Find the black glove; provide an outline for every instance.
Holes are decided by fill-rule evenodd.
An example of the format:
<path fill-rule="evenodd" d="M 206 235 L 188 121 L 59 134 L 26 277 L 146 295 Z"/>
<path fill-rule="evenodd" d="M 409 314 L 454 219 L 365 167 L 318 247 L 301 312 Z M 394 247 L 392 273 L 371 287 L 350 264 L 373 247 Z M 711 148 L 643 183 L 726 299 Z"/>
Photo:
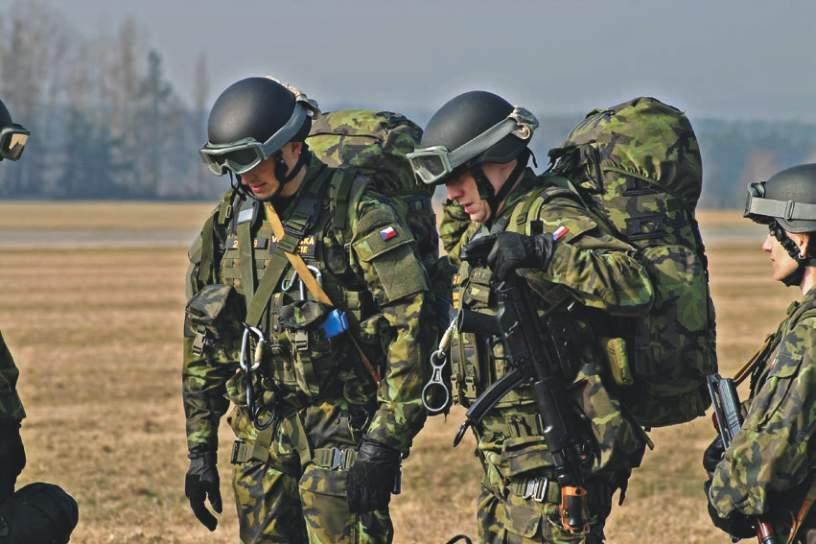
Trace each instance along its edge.
<path fill-rule="evenodd" d="M 22 471 L 26 464 L 26 456 L 24 446 L 20 434 L 20 423 L 15 420 L 8 420 L 0 422 L 0 503 L 14 494 L 14 489 L 17 477 Z"/>
<path fill-rule="evenodd" d="M 399 451 L 368 440 L 363 439 L 356 460 L 348 472 L 347 481 L 347 499 L 350 511 L 359 514 L 377 510 L 384 510 L 388 507 L 392 490 L 399 472 L 401 455 Z"/>
<path fill-rule="evenodd" d="M 713 523 L 716 527 L 734 537 L 739 539 L 752 537 L 756 535 L 756 530 L 753 522 L 746 516 L 738 512 L 734 512 L 726 518 L 721 517 L 708 499 L 711 480 L 707 480 L 704 485 L 708 506 L 708 513 Z"/>
<path fill-rule="evenodd" d="M 723 457 L 725 451 L 721 437 L 718 435 L 705 450 L 702 462 L 704 468 L 709 474 L 713 473 L 716 467 Z"/>
<path fill-rule="evenodd" d="M 494 277 L 499 281 L 504 281 L 518 268 L 529 268 L 533 267 L 543 269 L 547 267 L 551 258 L 553 250 L 552 235 L 546 233 L 533 236 L 529 236 L 512 232 L 503 232 L 475 238 L 464 250 L 461 259 L 470 261 L 479 259 L 485 253 L 487 265 L 492 269 Z"/>
<path fill-rule="evenodd" d="M 220 514 L 222 510 L 222 501 L 220 493 L 220 481 L 217 469 L 217 456 L 215 451 L 193 451 L 189 453 L 190 467 L 187 472 L 185 480 L 185 494 L 189 500 L 192 511 L 200 522 L 211 531 L 214 531 L 217 525 L 217 518 L 205 507 L 205 499 L 209 498 L 210 503 L 214 511 Z"/>

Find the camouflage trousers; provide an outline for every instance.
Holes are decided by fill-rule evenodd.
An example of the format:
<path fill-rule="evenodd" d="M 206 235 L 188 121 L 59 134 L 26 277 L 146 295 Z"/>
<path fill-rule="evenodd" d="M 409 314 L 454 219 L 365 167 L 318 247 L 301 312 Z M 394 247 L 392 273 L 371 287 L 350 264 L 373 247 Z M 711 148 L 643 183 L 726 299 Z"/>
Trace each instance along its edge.
<path fill-rule="evenodd" d="M 346 401 L 336 401 L 308 407 L 278 420 L 266 430 L 259 432 L 250 421 L 244 408 L 237 408 L 228 418 L 238 440 L 233 450 L 233 482 L 240 527 L 241 544 L 294 543 L 326 544 L 333 543 L 348 544 L 391 543 L 393 536 L 393 528 L 388 511 L 376 511 L 361 515 L 349 513 L 346 496 L 346 478 L 348 469 L 354 461 L 361 432 L 355 429 Z"/>
<path fill-rule="evenodd" d="M 477 518 L 480 541 L 487 544 L 528 544 L 539 543 L 562 544 L 599 544 L 604 541 L 603 532 L 604 523 L 611 509 L 613 487 L 600 479 L 594 479 L 587 484 L 589 499 L 585 518 L 590 522 L 590 531 L 585 534 L 572 534 L 563 527 L 560 518 L 561 493 L 552 470 L 552 459 L 544 444 L 542 436 L 535 431 L 535 424 L 526 412 L 504 411 L 500 417 L 487 417 L 479 427 L 477 452 L 482 463 L 483 473 Z"/>

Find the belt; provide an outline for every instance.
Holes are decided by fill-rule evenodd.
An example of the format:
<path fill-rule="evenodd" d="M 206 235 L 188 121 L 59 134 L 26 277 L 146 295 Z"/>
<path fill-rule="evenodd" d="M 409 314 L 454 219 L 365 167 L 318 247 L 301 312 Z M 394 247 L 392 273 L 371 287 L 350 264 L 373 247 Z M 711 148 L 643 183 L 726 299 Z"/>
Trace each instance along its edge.
<path fill-rule="evenodd" d="M 511 482 L 508 487 L 511 493 L 524 499 L 530 499 L 542 503 L 544 502 L 558 504 L 561 502 L 561 492 L 560 487 L 556 481 L 548 477 L 533 478 L 523 479 Z"/>
<path fill-rule="evenodd" d="M 352 448 L 342 449 L 334 447 L 328 448 L 319 448 L 314 450 L 312 458 L 313 463 L 322 468 L 327 468 L 331 470 L 341 470 L 345 471 L 349 470 L 352 465 L 356 460 L 358 452 Z"/>

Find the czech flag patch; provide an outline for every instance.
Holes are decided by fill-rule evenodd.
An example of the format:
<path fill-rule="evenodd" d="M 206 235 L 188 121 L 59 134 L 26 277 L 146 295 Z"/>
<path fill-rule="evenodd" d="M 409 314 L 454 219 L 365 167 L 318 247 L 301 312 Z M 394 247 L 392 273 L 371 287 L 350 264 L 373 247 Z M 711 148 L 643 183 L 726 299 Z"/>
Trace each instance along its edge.
<path fill-rule="evenodd" d="M 395 230 L 393 226 L 388 226 L 380 231 L 379 234 L 383 241 L 389 241 L 394 238 L 398 235 L 397 231 Z"/>
<path fill-rule="evenodd" d="M 557 228 L 552 234 L 552 239 L 553 241 L 557 241 L 561 239 L 569 233 L 569 229 L 566 227 L 562 225 Z"/>

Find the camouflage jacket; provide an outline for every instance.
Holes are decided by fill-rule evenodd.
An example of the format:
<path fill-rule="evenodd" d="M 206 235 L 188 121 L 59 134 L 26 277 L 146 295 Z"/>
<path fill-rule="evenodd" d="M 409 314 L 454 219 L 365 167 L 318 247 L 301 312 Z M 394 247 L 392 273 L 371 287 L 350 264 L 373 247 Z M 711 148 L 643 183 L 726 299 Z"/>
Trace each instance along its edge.
<path fill-rule="evenodd" d="M 290 321 L 311 321 L 310 310 L 296 306 L 297 289 L 285 289 L 298 281 L 288 262 L 265 307 L 263 322 L 259 324 L 273 349 L 265 349 L 262 370 L 263 404 L 279 402 L 295 409 L 325 401 L 342 401 L 367 405 L 372 414 L 366 437 L 405 452 L 426 418 L 420 395 L 423 384 L 423 366 L 430 340 L 423 337 L 419 322 L 430 309 L 426 302 L 428 279 L 414 249 L 415 239 L 385 197 L 365 188 L 348 211 L 349 239 L 339 241 L 332 226 L 336 181 L 345 174 L 312 158 L 301 190 L 279 214 L 288 229 L 304 191 L 330 180 L 314 225 L 295 249 L 309 265 L 320 271 L 323 287 L 336 306 L 351 315 L 354 337 L 377 366 L 383 379 L 376 389 L 347 335 L 328 340 L 307 323 L 300 332 L 288 329 Z M 258 218 L 248 241 L 255 258 L 250 275 L 242 259 L 247 247 L 229 227 L 219 231 L 219 218 L 227 216 L 225 224 L 238 222 L 239 233 L 246 210 L 232 212 L 227 199 L 218 207 L 190 252 L 188 296 L 183 372 L 183 390 L 189 448 L 216 448 L 218 421 L 229 406 L 225 396 L 238 405 L 245 404 L 243 372 L 238 371 L 240 324 L 246 314 L 246 283 L 254 276 L 258 292 L 266 273 L 273 268 L 276 255 L 284 260 L 265 218 Z M 189 307 L 207 285 L 230 285 L 245 305 L 237 304 L 217 326 L 205 331 L 194 326 Z M 211 271 L 202 273 L 202 248 L 209 241 L 216 247 Z M 353 187 L 365 187 L 365 180 L 358 174 Z M 215 230 L 214 235 L 206 236 L 207 227 Z M 309 343 L 304 350 L 300 339 Z"/>
<path fill-rule="evenodd" d="M 535 220 L 543 222 L 544 232 L 552 233 L 561 226 L 569 230 L 555 245 L 551 261 L 545 270 L 524 269 L 520 272 L 534 292 L 539 312 L 548 312 L 546 300 L 568 297 L 579 304 L 572 312 L 557 311 L 554 315 L 562 324 L 570 339 L 570 369 L 576 386 L 573 390 L 576 401 L 590 421 L 594 438 L 599 448 L 595 471 L 625 470 L 640 463 L 645 443 L 642 430 L 624 413 L 620 403 L 608 387 L 608 367 L 592 329 L 592 320 L 610 314 L 618 316 L 636 316 L 648 312 L 653 300 L 653 288 L 646 271 L 634 256 L 634 248 L 614 237 L 587 215 L 569 191 L 551 186 L 543 189 L 542 183 L 529 168 L 522 179 L 507 197 L 501 213 L 493 219 L 491 231 L 525 232 L 525 227 Z M 487 361 L 481 360 L 486 349 L 480 346 L 481 340 L 471 333 L 458 333 L 454 338 L 450 353 L 453 366 L 454 394 L 459 402 L 467 405 L 507 371 L 501 344 L 487 348 Z M 488 295 L 490 270 L 483 268 L 471 269 L 469 263 L 460 263 L 455 285 L 454 304 L 482 313 L 495 314 L 493 297 Z M 468 224 L 458 206 L 447 203 L 440 232 L 445 247 L 457 253 L 449 256 L 458 262 L 458 253 L 479 227 Z M 534 399 L 530 387 L 522 387 L 505 396 L 497 405 L 498 419 L 508 420 L 534 409 Z M 517 221 L 520 206 L 536 195 L 540 206 L 532 206 L 522 225 Z M 535 440 L 526 439 L 525 448 L 543 449 L 543 440 L 540 436 Z M 502 450 L 502 444 L 487 444 L 482 436 L 480 448 Z M 546 455 L 536 455 L 535 463 L 547 463 Z M 516 467 L 528 470 L 536 467 Z"/>
<path fill-rule="evenodd" d="M 0 335 L 0 419 L 11 419 L 19 421 L 25 417 L 24 409 L 16 390 L 16 385 L 19 373 L 17 368 L 1 334 Z"/>
<path fill-rule="evenodd" d="M 791 304 L 784 320 L 762 349 L 752 375 L 751 391 L 745 423 L 714 472 L 709 494 L 709 501 L 723 518 L 737 511 L 747 516 L 771 514 L 773 519 L 789 517 L 787 512 L 797 512 L 816 470 L 816 379 L 816 289 L 811 289 L 801 300 Z"/>

